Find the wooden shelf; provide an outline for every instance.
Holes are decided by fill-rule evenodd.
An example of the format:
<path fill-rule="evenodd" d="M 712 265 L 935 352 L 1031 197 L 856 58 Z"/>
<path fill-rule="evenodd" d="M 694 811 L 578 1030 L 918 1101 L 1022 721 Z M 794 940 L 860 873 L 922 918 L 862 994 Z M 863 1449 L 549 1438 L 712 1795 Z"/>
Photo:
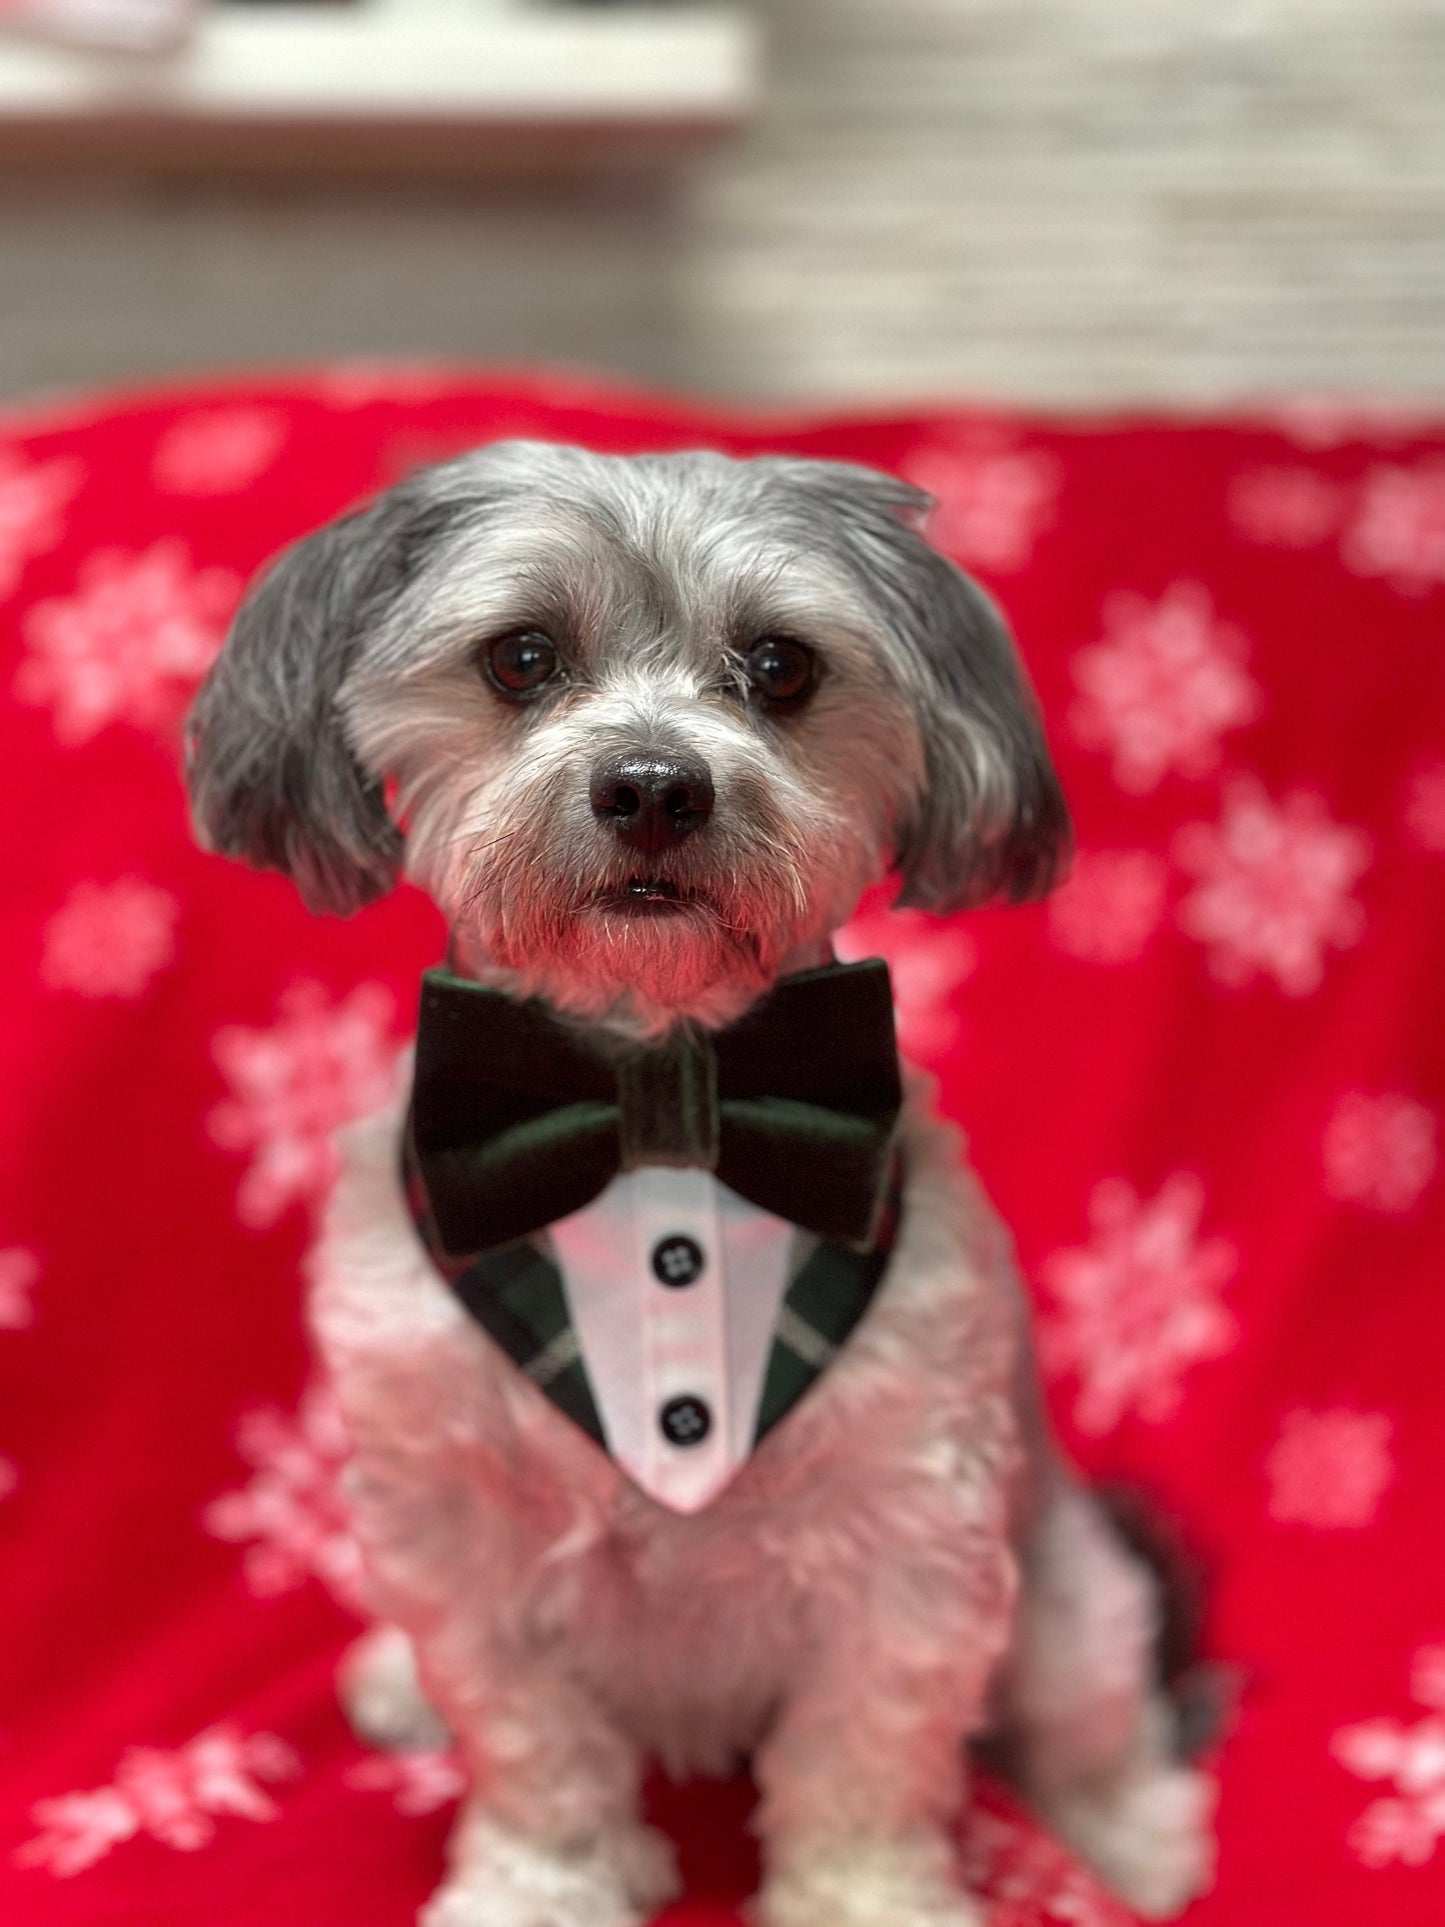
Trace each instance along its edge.
<path fill-rule="evenodd" d="M 677 10 L 631 6 L 586 10 L 462 7 L 443 0 L 375 0 L 353 5 L 283 3 L 212 7 L 184 46 L 159 54 L 120 53 L 16 39 L 0 43 L 0 160 L 57 163 L 103 159 L 199 166 L 233 163 L 293 167 L 362 157 L 399 167 L 478 163 L 531 165 L 598 152 L 645 154 L 714 136 L 740 125 L 753 99 L 755 46 L 750 22 L 729 9 Z"/>

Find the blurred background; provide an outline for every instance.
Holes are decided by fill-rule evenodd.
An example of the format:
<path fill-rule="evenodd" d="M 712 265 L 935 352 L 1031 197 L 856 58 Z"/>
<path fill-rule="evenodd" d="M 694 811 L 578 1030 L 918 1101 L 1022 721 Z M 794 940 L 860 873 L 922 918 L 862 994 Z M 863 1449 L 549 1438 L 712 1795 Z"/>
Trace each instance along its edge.
<path fill-rule="evenodd" d="M 1445 8 L 1436 0 L 760 0 L 748 5 L 589 6 L 574 0 L 218 0 L 193 17 L 171 0 L 0 0 L 14 29 L 0 38 L 0 394 L 270 362 L 404 354 L 579 365 L 718 397 L 882 403 L 995 397 L 1052 403 L 1201 405 L 1306 390 L 1420 401 L 1445 397 Z"/>

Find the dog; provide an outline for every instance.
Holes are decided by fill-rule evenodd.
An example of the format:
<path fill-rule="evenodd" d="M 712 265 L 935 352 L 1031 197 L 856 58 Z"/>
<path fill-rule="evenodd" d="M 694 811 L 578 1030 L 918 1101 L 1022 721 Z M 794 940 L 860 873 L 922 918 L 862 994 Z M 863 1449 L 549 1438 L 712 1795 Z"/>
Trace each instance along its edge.
<path fill-rule="evenodd" d="M 188 768 L 198 835 L 209 848 L 290 874 L 313 908 L 346 913 L 408 876 L 439 904 L 452 934 L 448 969 L 427 980 L 414 1105 L 354 1127 L 312 1270 L 311 1319 L 355 1443 L 349 1490 L 378 1624 L 345 1663 L 344 1692 L 362 1734 L 399 1747 L 456 1738 L 473 1778 L 424 1927 L 635 1927 L 676 1890 L 668 1847 L 637 1813 L 644 1763 L 715 1774 L 749 1758 L 760 1789 L 762 1927 L 980 1927 L 950 1844 L 976 1745 L 985 1744 L 1039 1814 L 1143 1914 L 1167 1918 L 1210 1881 L 1209 1781 L 1180 1753 L 1177 1708 L 1160 1679 L 1161 1583 L 1051 1444 L 1008 1241 L 916 1075 L 899 1094 L 880 965 L 834 966 L 830 940 L 867 887 L 896 872 L 903 902 L 942 910 L 1042 895 L 1066 858 L 1070 826 L 1031 693 L 999 612 L 921 533 L 929 498 L 895 478 L 838 462 L 691 452 L 621 458 L 513 441 L 422 471 L 283 554 L 250 593 L 191 713 Z M 562 1153 L 534 1097 L 457 1088 L 499 1051 L 511 1075 L 576 1076 Z M 795 1092 L 790 1011 L 811 1036 L 797 1048 L 848 1114 L 824 1124 Z M 789 1186 L 830 1132 L 852 1160 L 791 1215 Z M 520 1340 L 501 1312 L 537 1287 L 573 1314 Z M 501 1118 L 499 1140 L 457 1149 L 468 1104 Z M 793 1285 L 828 1265 L 841 1284 L 800 1316 Z M 452 1191 L 461 1164 L 492 1186 L 482 1206 Z M 727 1095 L 764 1063 L 784 1089 Z M 786 1111 L 798 1143 L 768 1137 Z"/>

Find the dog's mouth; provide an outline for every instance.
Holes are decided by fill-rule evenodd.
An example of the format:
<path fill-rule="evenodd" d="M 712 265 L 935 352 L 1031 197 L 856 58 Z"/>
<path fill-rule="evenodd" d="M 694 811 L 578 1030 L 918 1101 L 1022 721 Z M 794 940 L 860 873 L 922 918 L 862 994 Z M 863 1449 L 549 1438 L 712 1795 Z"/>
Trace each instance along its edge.
<path fill-rule="evenodd" d="M 667 916 L 711 907 L 703 894 L 664 877 L 638 874 L 602 888 L 593 900 L 596 907 L 630 916 Z"/>

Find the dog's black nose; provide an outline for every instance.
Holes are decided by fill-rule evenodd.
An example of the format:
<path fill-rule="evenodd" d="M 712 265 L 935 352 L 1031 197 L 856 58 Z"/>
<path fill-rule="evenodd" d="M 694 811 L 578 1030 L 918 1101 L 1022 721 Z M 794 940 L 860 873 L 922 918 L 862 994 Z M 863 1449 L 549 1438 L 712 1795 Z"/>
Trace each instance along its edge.
<path fill-rule="evenodd" d="M 705 823 L 714 806 L 714 786 L 705 764 L 662 754 L 635 754 L 601 761 L 593 772 L 590 794 L 591 806 L 598 819 L 612 822 L 620 839 L 643 854 L 654 854 L 675 844 Z"/>

